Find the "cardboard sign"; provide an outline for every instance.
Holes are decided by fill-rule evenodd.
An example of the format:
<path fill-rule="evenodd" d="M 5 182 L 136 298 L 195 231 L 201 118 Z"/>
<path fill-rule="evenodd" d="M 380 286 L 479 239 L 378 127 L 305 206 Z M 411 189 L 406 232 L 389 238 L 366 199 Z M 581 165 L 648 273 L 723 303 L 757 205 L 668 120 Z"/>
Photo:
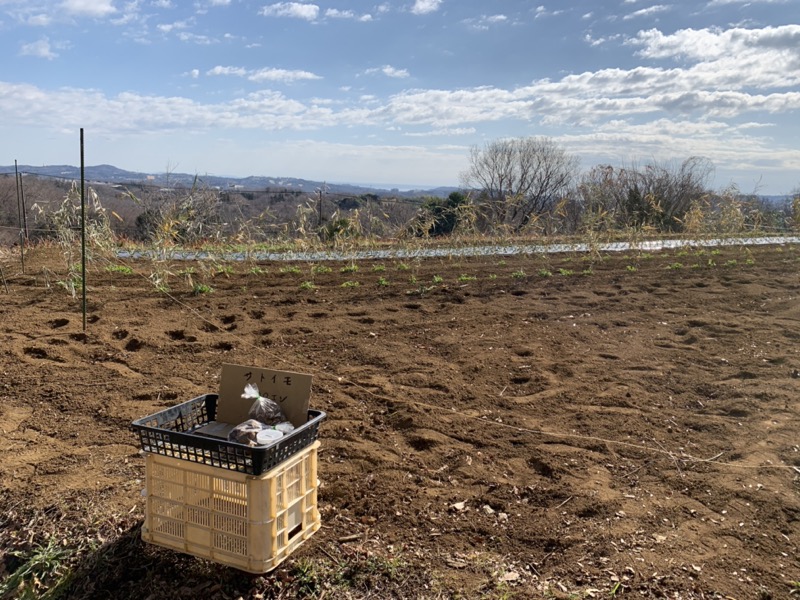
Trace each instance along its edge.
<path fill-rule="evenodd" d="M 242 395 L 247 384 L 253 384 L 257 386 L 260 395 L 268 398 L 278 403 L 286 417 L 296 428 L 307 423 L 309 402 L 311 391 L 312 375 L 229 364 L 223 364 L 217 408 L 216 421 L 236 425 L 250 419 L 248 413 L 254 401 L 253 399 L 243 399 Z"/>

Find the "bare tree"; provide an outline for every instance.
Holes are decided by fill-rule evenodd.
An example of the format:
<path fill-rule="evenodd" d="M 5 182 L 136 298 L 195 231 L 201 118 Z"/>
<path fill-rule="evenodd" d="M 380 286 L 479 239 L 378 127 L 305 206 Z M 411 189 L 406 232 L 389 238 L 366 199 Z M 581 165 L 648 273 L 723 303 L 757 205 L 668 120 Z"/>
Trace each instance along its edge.
<path fill-rule="evenodd" d="M 692 205 L 708 193 L 707 184 L 713 169 L 712 163 L 703 157 L 691 157 L 678 164 L 652 162 L 642 167 L 635 165 L 616 168 L 609 165 L 598 165 L 583 175 L 577 189 L 585 212 L 595 217 L 600 216 L 609 227 L 653 227 L 661 231 L 676 231 L 681 229 L 684 217 Z"/>
<path fill-rule="evenodd" d="M 609 230 L 629 225 L 626 208 L 630 194 L 637 190 L 637 179 L 638 175 L 635 170 L 623 168 L 616 169 L 610 165 L 597 165 L 582 175 L 576 189 L 582 211 L 582 218 L 604 224 Z"/>
<path fill-rule="evenodd" d="M 463 186 L 468 189 L 477 189 L 480 193 L 478 200 L 489 226 L 509 229 L 514 232 L 519 232 L 537 218 L 551 209 L 569 189 L 576 175 L 578 167 L 578 158 L 568 154 L 553 139 L 540 137 L 528 137 L 493 141 L 480 148 L 476 146 L 470 150 L 469 167 L 461 176 Z"/>
<path fill-rule="evenodd" d="M 681 224 L 684 216 L 692 204 L 708 192 L 707 183 L 713 171 L 713 165 L 708 159 L 701 157 L 689 157 L 678 166 L 654 163 L 646 166 L 641 176 L 641 182 L 643 200 L 642 207 L 646 207 L 643 214 L 661 231 L 676 231 L 682 228 Z"/>

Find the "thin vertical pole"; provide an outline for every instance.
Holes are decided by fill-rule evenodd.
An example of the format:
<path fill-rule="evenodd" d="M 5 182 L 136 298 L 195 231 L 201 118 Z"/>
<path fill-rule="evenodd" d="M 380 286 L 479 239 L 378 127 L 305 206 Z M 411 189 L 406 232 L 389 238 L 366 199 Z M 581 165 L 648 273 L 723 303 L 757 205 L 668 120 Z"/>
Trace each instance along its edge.
<path fill-rule="evenodd" d="M 22 231 L 22 211 L 20 197 L 20 176 L 18 170 L 18 166 L 16 158 L 15 161 L 15 179 L 16 189 L 18 208 L 18 225 Z"/>
<path fill-rule="evenodd" d="M 15 158 L 15 180 L 18 205 L 18 220 L 20 243 L 20 253 L 23 276 L 25 273 L 24 253 L 25 249 L 25 239 L 23 231 L 23 224 L 24 204 L 21 199 L 21 176 L 18 171 L 17 161 Z"/>
<path fill-rule="evenodd" d="M 86 299 L 86 281 L 87 277 L 86 270 L 86 238 L 85 231 L 86 227 L 85 218 L 85 189 L 84 185 L 85 177 L 84 154 L 84 129 L 80 127 L 80 158 L 81 168 L 80 166 L 81 180 L 80 188 L 81 196 L 81 245 L 82 267 L 82 304 L 83 330 L 85 333 L 87 326 L 87 317 L 86 310 L 87 306 Z"/>

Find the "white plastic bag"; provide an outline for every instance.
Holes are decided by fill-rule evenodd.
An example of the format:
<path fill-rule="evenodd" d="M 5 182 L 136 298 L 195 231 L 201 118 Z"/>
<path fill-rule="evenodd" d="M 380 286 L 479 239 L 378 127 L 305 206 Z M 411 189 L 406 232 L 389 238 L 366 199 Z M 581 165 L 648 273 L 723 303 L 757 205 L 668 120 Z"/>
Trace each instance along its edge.
<path fill-rule="evenodd" d="M 254 401 L 249 411 L 248 417 L 270 426 L 286 421 L 286 417 L 278 404 L 272 400 L 259 394 L 256 384 L 247 384 L 241 398 L 249 399 L 253 397 Z"/>

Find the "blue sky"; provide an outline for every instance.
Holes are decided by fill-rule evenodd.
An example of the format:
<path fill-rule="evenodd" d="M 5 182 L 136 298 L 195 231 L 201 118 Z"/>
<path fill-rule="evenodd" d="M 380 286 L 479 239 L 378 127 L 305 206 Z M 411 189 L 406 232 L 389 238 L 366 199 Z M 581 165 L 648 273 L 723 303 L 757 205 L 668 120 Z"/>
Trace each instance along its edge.
<path fill-rule="evenodd" d="M 715 189 L 734 183 L 745 193 L 784 194 L 800 186 L 800 0 L 567 0 L 543 4 L 519 0 L 449 0 L 272 2 L 239 0 L 0 0 L 0 164 L 79 164 L 79 127 L 85 128 L 87 165 L 107 163 L 144 172 L 174 171 L 231 176 L 263 175 L 343 182 L 411 186 L 457 185 L 471 147 L 504 137 L 549 136 L 580 157 L 584 171 L 597 164 L 628 165 L 705 156 L 715 164 Z"/>

